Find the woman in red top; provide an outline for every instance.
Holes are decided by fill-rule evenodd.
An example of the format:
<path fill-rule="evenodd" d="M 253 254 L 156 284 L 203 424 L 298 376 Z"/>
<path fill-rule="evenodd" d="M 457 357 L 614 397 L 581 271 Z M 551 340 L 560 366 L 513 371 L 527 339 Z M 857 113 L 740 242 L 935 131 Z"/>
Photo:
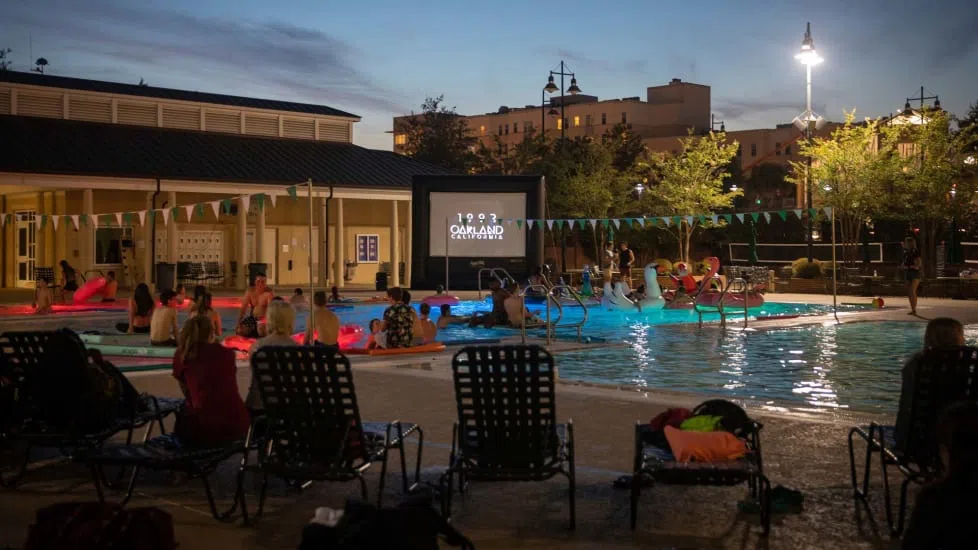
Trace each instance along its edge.
<path fill-rule="evenodd" d="M 193 446 L 218 446 L 245 437 L 250 423 L 250 418 L 239 393 L 236 376 L 237 372 L 234 352 L 213 341 L 213 326 L 208 316 L 196 316 L 186 322 L 181 333 L 182 346 L 174 356 L 173 375 L 179 383 L 186 402 L 175 428 L 175 434 L 186 443 Z"/>

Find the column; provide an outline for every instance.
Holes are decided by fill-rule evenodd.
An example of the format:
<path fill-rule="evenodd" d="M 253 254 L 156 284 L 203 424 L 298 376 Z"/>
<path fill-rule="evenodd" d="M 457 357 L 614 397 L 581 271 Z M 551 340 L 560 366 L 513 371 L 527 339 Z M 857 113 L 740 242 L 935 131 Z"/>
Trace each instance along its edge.
<path fill-rule="evenodd" d="M 45 192 L 43 195 L 43 212 L 49 215 L 49 218 L 43 231 L 44 248 L 45 252 L 43 258 L 44 263 L 40 265 L 47 267 L 56 265 L 58 259 L 56 253 L 56 238 L 57 234 L 52 220 L 50 216 L 56 213 L 55 196 L 55 192 Z"/>
<path fill-rule="evenodd" d="M 167 226 L 167 261 L 170 263 L 178 263 L 178 225 L 176 219 L 171 213 L 172 209 L 177 206 L 177 196 L 176 192 L 168 191 L 167 207 L 162 214 L 169 220 Z"/>
<path fill-rule="evenodd" d="M 413 201 L 406 201 L 407 206 L 405 224 L 405 280 L 404 284 L 407 288 L 411 288 L 412 278 L 413 242 Z"/>
<path fill-rule="evenodd" d="M 145 219 L 142 228 L 142 237 L 143 243 L 142 258 L 143 262 L 142 267 L 143 271 L 142 276 L 142 282 L 149 284 L 152 279 L 155 260 L 153 252 L 153 228 Z M 153 196 L 154 192 L 147 192 L 146 197 L 145 208 L 148 213 L 152 208 Z"/>
<path fill-rule="evenodd" d="M 391 200 L 392 207 L 390 225 L 390 247 L 391 279 L 390 286 L 395 287 L 400 286 L 399 269 L 400 257 L 399 250 L 400 246 L 398 214 L 398 200 Z"/>
<path fill-rule="evenodd" d="M 329 203 L 326 198 L 320 198 L 320 217 L 318 242 L 315 243 L 320 261 L 318 267 L 318 276 L 324 287 L 327 291 L 333 274 L 330 270 L 333 263 L 333 244 L 330 238 L 329 231 L 329 212 L 328 214 Z"/>
<path fill-rule="evenodd" d="M 260 263 L 266 262 L 263 252 L 264 250 L 264 237 L 266 226 L 265 208 L 267 208 L 267 202 L 257 212 L 255 236 L 255 262 Z"/>
<path fill-rule="evenodd" d="M 82 252 L 82 260 L 80 268 L 83 272 L 91 269 L 94 264 L 94 238 L 96 221 L 94 217 L 93 189 L 83 189 L 83 202 L 82 209 L 87 218 L 87 223 L 79 230 L 79 237 L 82 241 L 80 248 Z"/>
<path fill-rule="evenodd" d="M 66 213 L 66 191 L 58 191 L 51 194 L 55 213 L 62 216 L 57 229 L 52 228 L 54 232 L 54 242 L 53 246 L 54 250 L 53 261 L 52 266 L 56 266 L 57 262 L 68 257 L 68 253 L 66 249 L 66 235 L 68 235 L 68 228 L 71 227 L 71 221 L 64 216 Z"/>
<path fill-rule="evenodd" d="M 238 267 L 236 279 L 235 283 L 238 290 L 244 290 L 247 284 L 247 212 L 243 202 L 239 198 L 239 208 L 237 216 L 237 252 L 236 256 Z"/>
<path fill-rule="evenodd" d="M 336 205 L 336 229 L 334 238 L 335 242 L 334 250 L 335 248 L 334 284 L 340 288 L 345 287 L 345 233 L 344 210 L 344 198 L 335 199 Z"/>
<path fill-rule="evenodd" d="M 35 238 L 35 267 L 53 267 L 47 260 L 46 256 L 47 248 L 47 228 L 51 223 L 50 219 L 46 223 L 43 230 L 36 224 L 40 222 L 42 215 L 48 213 L 45 202 L 45 192 L 39 192 L 36 199 L 37 203 L 35 229 L 36 227 Z"/>

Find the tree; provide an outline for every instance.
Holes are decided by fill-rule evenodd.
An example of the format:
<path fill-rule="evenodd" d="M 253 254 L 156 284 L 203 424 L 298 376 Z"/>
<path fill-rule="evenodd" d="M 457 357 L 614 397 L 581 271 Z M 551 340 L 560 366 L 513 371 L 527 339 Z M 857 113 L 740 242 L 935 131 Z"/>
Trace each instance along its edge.
<path fill-rule="evenodd" d="M 477 140 L 471 133 L 465 118 L 457 114 L 454 107 L 450 109 L 442 105 L 444 95 L 434 98 L 428 97 L 422 105 L 422 111 L 419 115 L 413 112 L 400 123 L 401 127 L 394 129 L 398 133 L 403 132 L 406 137 L 405 150 L 407 155 L 415 159 L 462 172 L 470 172 L 476 166 L 476 157 L 474 150 Z"/>
<path fill-rule="evenodd" d="M 664 215 L 693 215 L 692 220 L 682 219 L 677 223 L 670 224 L 668 230 L 679 242 L 679 255 L 685 262 L 689 262 L 691 240 L 694 234 L 701 226 L 700 215 L 708 215 L 717 210 L 730 207 L 742 191 L 724 191 L 724 181 L 731 176 L 729 168 L 736 155 L 739 145 L 736 141 L 727 144 L 724 131 L 695 137 L 691 131 L 688 136 L 679 140 L 680 148 L 677 154 L 659 153 L 649 158 L 651 189 L 643 198 L 649 208 Z"/>
<path fill-rule="evenodd" d="M 880 133 L 880 120 L 867 120 L 863 123 L 854 123 L 855 111 L 845 113 L 845 123 L 834 130 L 830 137 L 812 139 L 812 143 L 802 142 L 800 149 L 801 157 L 811 157 L 813 194 L 816 204 L 832 207 L 839 222 L 844 262 L 850 264 L 857 260 L 860 232 L 868 219 L 880 213 L 883 205 L 881 199 L 897 172 L 896 150 L 893 141 Z M 808 166 L 806 161 L 792 162 L 788 181 L 805 183 Z"/>
<path fill-rule="evenodd" d="M 12 64 L 11 56 L 12 50 L 9 48 L 0 48 L 0 72 L 7 70 L 8 66 Z"/>
<path fill-rule="evenodd" d="M 936 252 L 938 241 L 951 222 L 967 215 L 972 208 L 978 181 L 974 176 L 974 165 L 969 161 L 978 131 L 975 125 L 959 125 L 957 132 L 952 128 L 953 116 L 941 110 L 927 110 L 920 115 L 921 124 L 908 124 L 892 127 L 887 133 L 888 137 L 903 154 L 899 157 L 900 171 L 888 201 L 889 210 L 895 216 L 911 223 L 919 229 L 920 248 L 926 274 L 933 277 L 936 273 Z"/>

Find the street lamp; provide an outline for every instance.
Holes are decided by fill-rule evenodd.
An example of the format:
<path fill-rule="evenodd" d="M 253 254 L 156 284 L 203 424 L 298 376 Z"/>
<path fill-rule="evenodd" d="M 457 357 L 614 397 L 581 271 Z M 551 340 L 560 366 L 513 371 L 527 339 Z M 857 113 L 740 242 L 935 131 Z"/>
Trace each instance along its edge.
<path fill-rule="evenodd" d="M 646 189 L 642 182 L 637 182 L 634 187 L 634 190 L 637 194 L 640 198 L 642 194 L 645 190 Z"/>
<path fill-rule="evenodd" d="M 719 124 L 720 126 L 720 132 L 725 132 L 725 125 L 724 121 L 715 121 L 715 115 L 711 112 L 711 132 L 716 132 L 716 125 Z"/>
<path fill-rule="evenodd" d="M 812 110 L 812 67 L 824 61 L 816 52 L 811 34 L 809 21 L 806 25 L 806 31 L 802 43 L 800 52 L 794 56 L 806 67 L 806 110 L 793 121 L 798 128 L 804 130 L 806 139 L 810 145 L 815 131 L 824 124 L 824 120 Z M 811 155 L 807 159 L 806 184 L 806 198 L 808 213 L 807 252 L 808 261 L 813 262 L 813 218 L 811 211 L 813 202 L 812 195 L 812 188 L 813 184 L 811 175 L 812 163 Z"/>
<path fill-rule="evenodd" d="M 564 114 L 565 108 L 565 94 L 576 95 L 582 92 L 577 84 L 576 75 L 572 72 L 568 71 L 563 59 L 560 63 L 560 70 L 556 71 L 550 70 L 548 80 L 543 89 L 546 93 L 552 94 L 560 90 L 561 95 L 560 116 L 561 140 L 565 139 L 566 129 L 566 122 Z M 571 77 L 570 86 L 565 89 L 564 79 L 567 76 Z M 560 76 L 561 82 L 559 89 L 555 82 L 555 76 Z"/>

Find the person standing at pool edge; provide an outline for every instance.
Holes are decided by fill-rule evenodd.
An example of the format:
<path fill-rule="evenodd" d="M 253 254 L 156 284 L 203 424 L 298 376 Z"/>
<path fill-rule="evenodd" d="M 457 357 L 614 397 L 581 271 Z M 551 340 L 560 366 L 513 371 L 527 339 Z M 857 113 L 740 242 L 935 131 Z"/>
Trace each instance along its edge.
<path fill-rule="evenodd" d="M 265 331 L 259 330 L 259 325 L 264 319 L 269 303 L 274 296 L 267 286 L 267 278 L 263 275 L 258 275 L 254 281 L 254 286 L 247 289 L 242 301 L 236 325 L 236 334 L 247 337 L 261 337 Z"/>
<path fill-rule="evenodd" d="M 627 242 L 622 241 L 620 245 L 618 266 L 621 280 L 626 283 L 630 287 L 632 283 L 631 278 L 631 267 L 635 260 L 634 252 L 629 248 Z"/>
<path fill-rule="evenodd" d="M 917 304 L 918 298 L 917 294 L 920 283 L 920 279 L 922 263 L 920 252 L 916 245 L 915 237 L 909 236 L 904 240 L 904 250 L 903 265 L 906 271 L 905 276 L 908 283 L 908 296 L 911 309 L 910 315 L 916 315 Z"/>

